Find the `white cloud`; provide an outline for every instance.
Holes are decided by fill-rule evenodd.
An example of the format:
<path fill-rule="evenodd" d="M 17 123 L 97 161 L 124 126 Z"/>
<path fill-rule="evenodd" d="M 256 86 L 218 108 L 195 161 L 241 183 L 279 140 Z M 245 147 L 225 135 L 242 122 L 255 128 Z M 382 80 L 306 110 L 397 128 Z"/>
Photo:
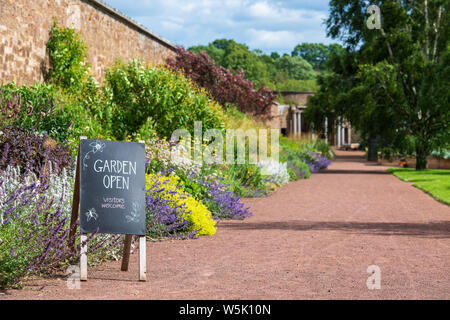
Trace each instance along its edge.
<path fill-rule="evenodd" d="M 249 14 L 252 16 L 257 18 L 268 19 L 272 18 L 274 12 L 274 8 L 270 6 L 267 2 L 259 2 L 252 4 L 249 8 Z"/>
<path fill-rule="evenodd" d="M 286 47 L 290 48 L 294 48 L 296 44 L 304 41 L 302 33 L 297 33 L 290 31 L 284 30 L 274 31 L 262 30 L 250 29 L 247 31 L 248 37 L 248 44 L 250 47 L 263 49 L 280 48 Z"/>
<path fill-rule="evenodd" d="M 260 0 L 256 1 L 244 0 L 193 0 L 189 1 L 173 0 L 143 0 L 139 1 L 117 0 L 103 0 L 128 15 L 159 35 L 174 43 L 187 47 L 200 44 L 206 44 L 220 38 L 233 39 L 238 42 L 245 43 L 252 49 L 261 49 L 267 52 L 276 51 L 283 53 L 290 53 L 295 45 L 301 42 L 322 42 L 328 43 L 332 41 L 326 38 L 325 26 L 322 21 L 327 18 L 328 0 L 285 0 L 278 1 Z"/>

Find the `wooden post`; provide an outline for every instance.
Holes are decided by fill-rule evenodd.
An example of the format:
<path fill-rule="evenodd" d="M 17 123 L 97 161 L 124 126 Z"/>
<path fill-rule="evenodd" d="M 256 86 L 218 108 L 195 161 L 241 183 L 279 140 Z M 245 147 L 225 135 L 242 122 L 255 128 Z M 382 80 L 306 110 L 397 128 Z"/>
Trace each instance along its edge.
<path fill-rule="evenodd" d="M 80 280 L 83 281 L 87 281 L 87 235 L 83 233 L 80 237 L 81 252 L 80 261 Z"/>
<path fill-rule="evenodd" d="M 146 268 L 146 236 L 140 236 L 139 239 L 139 280 L 142 281 L 146 281 Z"/>
<path fill-rule="evenodd" d="M 132 235 L 128 235 L 128 233 L 125 237 L 123 249 L 123 255 L 122 262 L 121 271 L 128 271 L 129 262 L 131 246 L 132 239 Z"/>
<path fill-rule="evenodd" d="M 139 262 L 139 274 L 140 272 L 139 279 L 141 281 L 146 281 L 146 268 L 145 264 L 146 264 L 145 250 L 146 246 L 145 241 L 145 236 L 139 238 L 139 249 L 140 253 Z M 123 256 L 122 260 L 121 271 L 128 271 L 130 255 L 131 245 L 132 239 L 132 235 L 125 235 L 125 237 L 123 249 Z M 139 143 L 145 144 L 145 141 L 141 140 L 140 139 Z M 142 250 L 144 253 L 144 258 L 142 258 Z M 141 264 L 143 263 L 144 265 Z"/>
<path fill-rule="evenodd" d="M 69 237 L 69 241 L 68 245 L 69 249 L 73 252 L 75 251 L 75 237 L 77 226 L 76 224 L 79 216 L 80 192 L 80 174 L 81 176 L 80 167 L 80 151 L 81 153 L 80 146 L 81 145 L 79 142 L 79 148 L 77 157 L 76 170 L 75 182 L 73 199 L 72 204 L 72 209 L 70 225 Z M 88 138 L 85 136 L 81 136 L 78 140 L 85 140 Z"/>

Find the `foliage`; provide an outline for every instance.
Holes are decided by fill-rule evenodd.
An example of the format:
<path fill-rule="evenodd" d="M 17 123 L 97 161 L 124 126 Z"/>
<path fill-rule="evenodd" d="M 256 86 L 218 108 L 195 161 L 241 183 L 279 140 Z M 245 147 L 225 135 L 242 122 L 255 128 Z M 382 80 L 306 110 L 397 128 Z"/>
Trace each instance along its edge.
<path fill-rule="evenodd" d="M 0 129 L 0 150 L 1 156 L 0 169 L 4 169 L 8 166 L 19 166 L 33 172 L 38 175 L 42 174 L 44 170 L 49 170 L 49 166 L 54 168 L 58 172 L 64 168 L 69 168 L 71 164 L 71 154 L 68 148 L 59 144 L 53 139 L 46 135 L 32 132 L 22 127 L 14 126 L 8 126 Z"/>
<path fill-rule="evenodd" d="M 132 60 L 127 64 L 119 63 L 106 73 L 105 89 L 113 105 L 113 125 L 115 137 L 119 139 L 124 139 L 129 135 L 141 132 L 141 135 L 152 130 L 161 137 L 170 137 L 174 130 L 185 128 L 193 135 L 194 121 L 203 121 L 203 129 L 214 128 L 221 129 L 223 125 L 216 116 L 213 107 L 215 102 L 209 98 L 206 91 L 197 88 L 179 72 L 174 72 L 164 67 L 146 67 L 137 60 Z"/>
<path fill-rule="evenodd" d="M 199 54 L 203 52 L 207 53 L 208 55 L 217 65 L 233 71 L 241 70 L 245 70 L 245 78 L 253 82 L 259 86 L 267 82 L 270 76 L 271 71 L 267 67 L 266 61 L 254 52 L 250 51 L 248 47 L 244 44 L 237 43 L 233 40 L 219 39 L 211 43 L 207 46 L 196 46 L 189 48 L 189 51 Z"/>
<path fill-rule="evenodd" d="M 289 175 L 290 179 L 290 181 L 297 181 L 299 179 L 296 173 L 293 168 L 288 165 L 287 167 L 287 171 Z"/>
<path fill-rule="evenodd" d="M 252 51 L 244 44 L 239 44 L 232 40 L 222 39 L 218 39 L 207 45 L 193 46 L 188 49 L 197 54 L 204 52 L 218 65 L 236 72 L 238 70 L 244 70 L 246 79 L 250 80 L 259 86 L 263 85 L 273 90 L 280 91 L 315 91 L 315 73 L 313 70 L 311 61 L 308 61 L 301 56 L 299 51 L 293 50 L 292 57 L 287 54 L 283 55 L 273 52 L 269 55 L 257 49 Z M 334 51 L 338 45 L 334 45 L 326 46 L 322 44 L 311 44 L 311 45 L 329 48 L 329 51 Z M 320 62 L 324 66 L 328 55 Z M 312 80 L 295 80 L 297 79 L 314 79 Z"/>
<path fill-rule="evenodd" d="M 300 80 L 281 78 L 280 76 L 281 80 L 276 82 L 274 87 L 276 91 L 296 91 L 315 92 L 319 88 L 316 79 L 308 80 Z M 278 97 L 277 96 L 277 100 L 281 103 L 288 104 L 287 101 L 284 101 Z"/>
<path fill-rule="evenodd" d="M 327 63 L 329 58 L 332 53 L 338 53 L 344 50 L 342 46 L 338 44 L 333 44 L 327 45 L 320 43 L 302 43 L 297 45 L 292 52 L 292 57 L 300 57 L 304 59 L 313 66 L 314 70 L 325 70 L 327 67 Z"/>
<path fill-rule="evenodd" d="M 79 256 L 79 244 L 73 253 L 67 245 L 69 241 L 69 221 L 71 210 L 74 179 L 64 168 L 60 174 L 48 172 L 37 180 L 32 169 L 24 172 L 18 167 L 9 166 L 4 170 L 0 170 L 0 289 L 20 286 L 23 278 L 28 275 L 38 275 L 58 270 L 75 263 Z M 92 234 L 88 239 L 89 243 L 89 262 L 94 264 L 110 258 L 119 258 L 121 253 L 117 242 L 120 236 Z"/>
<path fill-rule="evenodd" d="M 295 180 L 300 179 L 307 179 L 309 178 L 311 174 L 311 170 L 309 165 L 304 162 L 300 159 L 293 159 L 287 162 L 287 168 L 293 172 L 296 178 Z"/>
<path fill-rule="evenodd" d="M 446 159 L 450 159 L 450 151 L 449 149 L 445 149 L 441 148 L 443 149 L 434 150 L 431 154 L 431 156 L 438 158 Z"/>
<path fill-rule="evenodd" d="M 311 65 L 305 60 L 301 58 L 296 56 L 293 57 L 286 55 L 278 59 L 276 62 L 277 69 L 285 74 L 290 78 L 296 80 L 310 80 L 315 78 L 315 73 Z"/>
<path fill-rule="evenodd" d="M 51 30 L 49 41 L 47 43 L 47 47 L 49 54 L 50 66 L 47 77 L 48 81 L 60 87 L 73 92 L 80 90 L 89 75 L 88 73 L 89 67 L 84 61 L 87 56 L 87 49 L 84 43 L 74 29 L 70 28 L 60 28 L 55 20 Z"/>
<path fill-rule="evenodd" d="M 219 165 L 202 166 L 189 159 L 182 160 L 172 156 L 173 151 L 176 146 L 164 140 L 157 140 L 155 141 L 147 141 L 146 145 L 147 167 L 147 172 L 152 173 L 164 172 L 165 174 L 174 173 L 178 178 L 178 186 L 182 185 L 182 189 L 204 203 L 215 217 L 222 219 L 243 219 L 249 217 L 251 214 L 241 201 L 239 195 L 232 191 L 238 187 L 232 188 L 230 184 L 226 184 L 222 175 L 226 175 L 226 171 Z"/>
<path fill-rule="evenodd" d="M 316 173 L 320 170 L 325 169 L 331 164 L 331 162 L 327 157 L 323 156 L 318 153 L 309 151 L 305 152 L 307 153 L 303 153 L 301 159 L 306 162 L 309 166 L 312 173 Z"/>
<path fill-rule="evenodd" d="M 327 141 L 320 139 L 315 139 L 314 141 L 313 139 L 311 150 L 315 150 L 321 154 L 323 156 L 324 156 L 330 160 L 332 160 L 334 157 L 335 156 L 333 151 L 331 147 L 328 143 Z"/>
<path fill-rule="evenodd" d="M 246 45 L 240 44 L 233 41 L 230 41 L 224 50 L 224 56 L 223 54 L 222 64 L 225 68 L 230 69 L 235 71 L 240 70 L 245 70 L 245 78 L 259 85 L 262 84 L 262 80 L 268 78 L 268 73 L 265 66 L 264 62 L 255 54 L 250 51 Z"/>
<path fill-rule="evenodd" d="M 395 168 L 391 168 L 387 170 L 392 173 L 400 179 L 405 181 L 412 182 L 414 187 L 418 188 L 424 191 L 429 194 L 434 198 L 443 203 L 450 205 L 450 170 L 429 170 L 417 171 L 413 169 L 407 168 L 403 169 Z"/>
<path fill-rule="evenodd" d="M 280 137 L 280 150 L 281 148 L 280 159 L 282 162 L 286 162 L 288 167 L 295 172 L 298 178 L 309 178 L 311 172 L 315 173 L 322 169 L 326 169 L 331 163 L 331 160 L 334 156 L 330 146 L 325 141 L 317 139 L 311 142 L 284 137 Z"/>
<path fill-rule="evenodd" d="M 240 196 L 235 194 L 228 189 L 229 185 L 222 182 L 223 178 L 219 177 L 218 179 L 212 181 L 200 180 L 201 184 L 206 187 L 207 193 L 204 199 L 202 200 L 212 213 L 216 217 L 220 219 L 236 219 L 241 220 L 252 216 L 252 214 L 249 210 L 249 208 L 245 208 L 245 204 L 240 200 Z"/>
<path fill-rule="evenodd" d="M 182 70 L 184 74 L 200 87 L 205 88 L 211 95 L 214 99 L 224 107 L 234 104 L 241 112 L 256 115 L 266 115 L 275 98 L 274 93 L 263 86 L 256 90 L 254 83 L 244 78 L 244 71 L 238 70 L 235 72 L 218 65 L 204 53 L 197 54 L 180 47 L 177 50 L 177 56 L 173 59 L 169 61 L 169 66 L 175 70 Z"/>
<path fill-rule="evenodd" d="M 437 0 L 429 1 L 398 1 L 386 0 L 378 2 L 383 18 L 381 30 L 369 30 L 365 25 L 368 2 L 360 1 L 335 0 L 330 3 L 331 11 L 327 22 L 328 34 L 334 38 L 340 38 L 347 46 L 346 51 L 336 55 L 331 60 L 331 72 L 319 80 L 322 89 L 316 96 L 310 99 L 306 116 L 319 128 L 323 123 L 325 115 L 331 122 L 339 116 L 347 118 L 366 141 L 378 137 L 381 145 L 401 150 L 404 143 L 408 136 L 413 136 L 417 161 L 416 169 L 426 169 L 426 158 L 432 150 L 448 143 L 450 132 L 449 84 L 450 59 L 448 1 Z"/>
<path fill-rule="evenodd" d="M 262 161 L 258 163 L 261 170 L 262 175 L 268 177 L 269 182 L 276 184 L 277 186 L 281 186 L 289 183 L 290 177 L 287 168 L 287 164 L 285 163 L 274 161 Z"/>
<path fill-rule="evenodd" d="M 0 86 L 0 122 L 4 125 L 17 125 L 29 129 L 35 130 L 42 133 L 46 133 L 59 141 L 63 141 L 68 135 L 67 129 L 70 125 L 70 118 L 65 115 L 61 107 L 61 96 L 54 86 L 45 84 L 37 83 L 32 86 L 25 86 L 19 87 L 13 82 Z"/>
<path fill-rule="evenodd" d="M 229 185 L 230 190 L 236 194 L 245 197 L 259 197 L 264 196 L 268 194 L 267 185 L 269 181 L 268 177 L 264 177 L 259 166 L 252 164 L 245 163 L 247 164 L 224 165 L 223 175 L 225 179 L 225 183 Z"/>
<path fill-rule="evenodd" d="M 151 236 L 155 222 L 166 226 L 165 234 L 174 234 L 182 232 L 187 234 L 191 237 L 205 235 L 213 235 L 216 231 L 215 222 L 212 218 L 211 212 L 207 208 L 202 202 L 197 200 L 189 194 L 184 191 L 178 184 L 180 179 L 175 175 L 165 176 L 161 174 L 146 174 L 147 205 L 149 221 L 148 228 L 149 235 Z"/>

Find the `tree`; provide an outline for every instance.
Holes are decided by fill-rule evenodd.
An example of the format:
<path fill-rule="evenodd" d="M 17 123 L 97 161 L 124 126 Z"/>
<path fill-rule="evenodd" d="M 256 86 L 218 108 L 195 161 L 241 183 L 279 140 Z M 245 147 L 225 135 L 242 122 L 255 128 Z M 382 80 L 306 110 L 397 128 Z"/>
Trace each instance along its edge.
<path fill-rule="evenodd" d="M 168 61 L 168 65 L 175 70 L 183 69 L 186 76 L 199 86 L 207 89 L 211 96 L 225 108 L 229 105 L 234 105 L 242 112 L 254 115 L 267 115 L 274 101 L 275 95 L 272 91 L 262 86 L 256 89 L 254 83 L 244 78 L 245 72 L 242 70 L 235 71 L 219 66 L 205 53 L 196 54 L 181 47 L 178 47 L 176 57 Z"/>
<path fill-rule="evenodd" d="M 275 52 L 272 52 L 270 55 L 270 56 L 273 60 L 277 60 L 279 57 L 280 59 L 280 57 L 279 53 Z"/>
<path fill-rule="evenodd" d="M 219 39 L 214 41 L 206 46 L 195 46 L 188 49 L 197 54 L 204 52 L 217 64 L 227 69 L 231 69 L 236 75 L 239 69 L 244 71 L 245 78 L 255 83 L 257 87 L 263 85 L 274 90 L 285 90 L 287 87 L 294 91 L 305 90 L 307 87 L 311 89 L 316 87 L 315 80 L 316 74 L 310 64 L 300 57 L 292 57 L 287 54 L 281 55 L 273 51 L 270 55 L 264 54 L 262 50 L 256 49 L 251 51 L 246 44 L 237 43 L 233 40 L 223 39 Z"/>
<path fill-rule="evenodd" d="M 235 71 L 240 70 L 245 70 L 246 78 L 258 84 L 262 84 L 264 80 L 268 78 L 267 68 L 258 55 L 250 51 L 247 46 L 232 41 L 228 43 L 226 47 L 222 65 L 226 68 L 231 69 Z"/>
<path fill-rule="evenodd" d="M 331 53 L 335 52 L 339 52 L 343 50 L 342 46 L 338 44 L 333 44 L 327 45 L 320 43 L 301 43 L 295 47 L 291 54 L 292 57 L 300 57 L 304 59 L 314 67 L 314 69 L 318 71 L 326 69 L 326 65 Z"/>
<path fill-rule="evenodd" d="M 277 70 L 283 72 L 289 77 L 296 80 L 307 80 L 315 78 L 315 73 L 311 65 L 305 60 L 299 57 L 292 57 L 288 55 L 284 55 L 283 57 L 279 58 L 276 62 Z"/>
<path fill-rule="evenodd" d="M 310 100 L 309 107 L 316 110 L 321 103 L 329 103 L 329 112 L 345 117 L 350 120 L 353 126 L 365 133 L 367 138 L 379 135 L 382 141 L 400 149 L 408 137 L 413 137 L 417 162 L 416 169 L 421 170 L 426 168 L 426 158 L 433 149 L 446 143 L 450 130 L 449 85 L 449 36 L 448 0 L 429 0 L 417 1 L 403 0 L 397 1 L 391 0 L 375 1 L 381 10 L 382 22 L 380 29 L 369 29 L 366 24 L 369 1 L 349 0 L 331 0 L 330 5 L 330 15 L 327 21 L 328 34 L 335 39 L 339 39 L 347 45 L 347 50 L 339 61 L 332 66 L 331 73 L 321 80 L 322 85 L 319 95 Z M 310 109 L 309 114 L 318 114 Z"/>
<path fill-rule="evenodd" d="M 190 47 L 191 48 L 187 49 L 197 54 L 203 52 L 207 53 L 209 57 L 215 61 L 217 65 L 222 65 L 225 52 L 223 49 L 218 48 L 212 44 L 207 45 L 209 46 L 201 46 L 203 45 Z"/>
<path fill-rule="evenodd" d="M 244 70 L 246 79 L 247 79 L 259 85 L 270 82 L 268 67 L 263 60 L 263 56 L 262 51 L 257 49 L 253 52 L 244 44 L 237 43 L 233 40 L 222 39 L 218 39 L 206 46 L 197 46 L 189 48 L 190 51 L 197 53 L 206 52 L 210 58 L 212 58 L 216 64 L 235 71 Z"/>

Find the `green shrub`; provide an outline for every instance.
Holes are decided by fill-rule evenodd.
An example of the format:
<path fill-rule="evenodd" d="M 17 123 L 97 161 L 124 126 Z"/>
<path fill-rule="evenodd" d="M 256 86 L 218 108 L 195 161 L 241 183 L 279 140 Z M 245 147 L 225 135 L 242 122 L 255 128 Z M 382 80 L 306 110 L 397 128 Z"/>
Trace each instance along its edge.
<path fill-rule="evenodd" d="M 45 84 L 37 83 L 32 86 L 25 86 L 19 87 L 13 82 L 0 87 L 0 122 L 4 125 L 15 125 L 43 133 L 45 133 L 61 142 L 65 140 L 69 135 L 68 131 L 71 121 L 71 117 L 65 114 L 62 106 L 63 97 L 54 86 Z"/>
<path fill-rule="evenodd" d="M 261 169 L 258 165 L 248 164 L 236 164 L 225 166 L 223 170 L 223 174 L 225 178 L 225 183 L 230 185 L 230 190 L 235 193 L 243 197 L 256 197 L 267 194 L 268 185 L 267 184 L 268 180 L 262 175 Z"/>
<path fill-rule="evenodd" d="M 181 73 L 177 73 L 162 66 L 156 67 L 152 66 L 146 67 L 137 60 L 132 60 L 126 64 L 120 62 L 106 73 L 105 91 L 113 106 L 113 120 L 114 134 L 117 139 L 124 139 L 128 136 L 139 132 L 143 133 L 142 128 L 146 126 L 147 130 L 153 130 L 161 137 L 171 137 L 174 130 L 183 128 L 188 130 L 193 136 L 194 130 L 194 121 L 203 121 L 203 129 L 214 128 L 222 129 L 223 125 L 216 115 L 213 107 L 215 102 L 210 99 L 204 90 L 196 88 L 193 83 L 184 77 Z"/>
<path fill-rule="evenodd" d="M 298 179 L 297 175 L 293 169 L 290 169 L 292 168 L 288 166 L 287 169 L 290 179 L 290 181 L 297 181 Z"/>
<path fill-rule="evenodd" d="M 314 149 L 319 152 L 330 160 L 334 158 L 334 154 L 330 145 L 324 140 L 320 139 L 316 139 L 313 143 L 313 149 Z M 315 151 L 313 150 L 308 150 L 311 151 Z"/>
<path fill-rule="evenodd" d="M 47 81 L 71 92 L 78 92 L 89 76 L 89 65 L 85 63 L 85 59 L 87 56 L 87 49 L 84 43 L 74 29 L 70 28 L 60 28 L 55 20 L 51 30 L 49 41 L 47 43 L 47 48 L 49 53 L 50 67 L 47 76 Z"/>
<path fill-rule="evenodd" d="M 288 161 L 287 165 L 295 174 L 298 180 L 299 179 L 307 179 L 310 177 L 311 173 L 310 167 L 306 163 L 299 159 L 295 159 Z"/>

